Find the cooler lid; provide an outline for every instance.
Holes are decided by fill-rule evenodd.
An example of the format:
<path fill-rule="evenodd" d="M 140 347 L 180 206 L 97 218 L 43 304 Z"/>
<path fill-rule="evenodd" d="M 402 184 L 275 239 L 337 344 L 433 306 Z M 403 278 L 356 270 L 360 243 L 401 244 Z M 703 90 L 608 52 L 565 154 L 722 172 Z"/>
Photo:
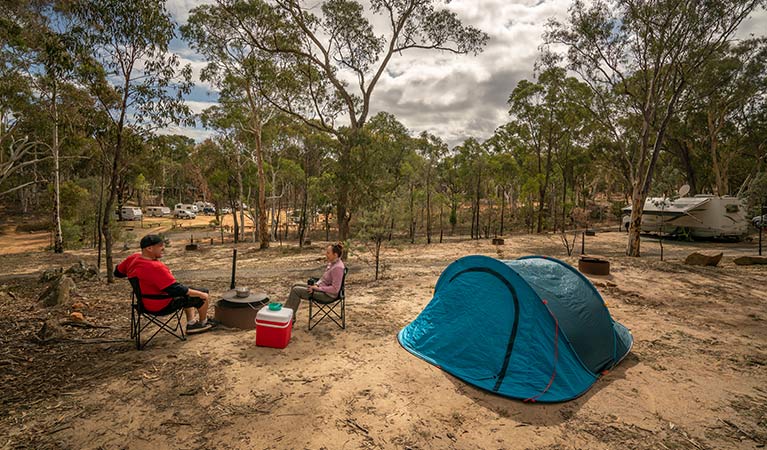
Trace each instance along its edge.
<path fill-rule="evenodd" d="M 282 323 L 286 323 L 292 319 L 293 311 L 291 308 L 282 307 L 280 310 L 274 311 L 269 309 L 268 305 L 259 310 L 256 316 L 256 321 L 264 321 Z"/>

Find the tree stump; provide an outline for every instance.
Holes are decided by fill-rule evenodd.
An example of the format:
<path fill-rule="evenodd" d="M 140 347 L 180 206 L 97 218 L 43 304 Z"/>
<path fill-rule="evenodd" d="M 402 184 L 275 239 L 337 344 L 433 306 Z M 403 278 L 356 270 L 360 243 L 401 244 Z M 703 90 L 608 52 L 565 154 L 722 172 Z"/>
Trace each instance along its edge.
<path fill-rule="evenodd" d="M 504 245 L 505 241 L 504 239 L 500 238 L 493 238 L 492 240 L 492 244 L 495 245 Z"/>

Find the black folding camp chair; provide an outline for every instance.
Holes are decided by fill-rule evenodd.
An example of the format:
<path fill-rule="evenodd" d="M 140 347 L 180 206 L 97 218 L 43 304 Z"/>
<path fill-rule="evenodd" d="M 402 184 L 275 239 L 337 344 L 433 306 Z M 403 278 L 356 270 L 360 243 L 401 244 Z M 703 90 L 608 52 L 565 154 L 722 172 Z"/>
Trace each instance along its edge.
<path fill-rule="evenodd" d="M 135 339 L 136 346 L 137 350 L 142 350 L 160 331 L 164 331 L 183 341 L 186 340 L 185 330 L 181 323 L 183 309 L 179 309 L 174 312 L 163 315 L 158 315 L 148 311 L 143 308 L 143 297 L 140 290 L 138 277 L 128 278 L 132 288 L 131 303 L 131 339 Z M 141 334 L 151 323 L 159 327 L 142 345 Z M 147 321 L 142 325 L 141 320 L 142 316 Z"/>
<path fill-rule="evenodd" d="M 339 292 L 337 298 L 327 301 L 318 300 L 312 295 L 309 296 L 309 331 L 317 325 L 326 318 L 328 318 L 341 328 L 345 330 L 345 282 L 348 269 L 345 267 Z M 340 313 L 335 309 L 340 307 Z"/>

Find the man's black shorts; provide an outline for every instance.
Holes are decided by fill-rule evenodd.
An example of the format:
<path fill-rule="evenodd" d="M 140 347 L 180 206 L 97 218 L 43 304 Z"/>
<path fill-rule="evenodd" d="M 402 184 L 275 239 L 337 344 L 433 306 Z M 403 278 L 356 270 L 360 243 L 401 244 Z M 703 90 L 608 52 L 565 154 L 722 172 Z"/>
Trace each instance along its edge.
<path fill-rule="evenodd" d="M 160 311 L 151 314 L 158 315 L 165 315 L 173 313 L 181 309 L 193 307 L 194 308 L 199 308 L 203 306 L 204 300 L 198 297 L 183 296 L 172 298 L 170 303 Z M 203 292 L 208 293 L 208 289 L 190 288 Z"/>

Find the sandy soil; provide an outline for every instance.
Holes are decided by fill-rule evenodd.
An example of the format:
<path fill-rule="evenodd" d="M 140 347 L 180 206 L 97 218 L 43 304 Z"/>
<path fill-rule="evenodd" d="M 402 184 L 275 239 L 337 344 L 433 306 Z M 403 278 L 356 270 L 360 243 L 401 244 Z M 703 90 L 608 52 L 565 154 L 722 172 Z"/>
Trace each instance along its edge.
<path fill-rule="evenodd" d="M 447 264 L 466 254 L 481 254 L 508 259 L 532 253 L 563 257 L 564 249 L 555 236 L 513 236 L 502 247 L 462 239 L 430 246 L 397 244 L 386 248 L 384 279 L 375 282 L 368 252 L 354 247 L 348 262 L 348 326 L 345 331 L 323 324 L 310 332 L 306 330 L 307 304 L 302 304 L 290 344 L 284 351 L 254 346 L 255 331 L 218 330 L 179 342 L 166 335 L 156 339 L 144 352 L 135 351 L 130 343 L 86 344 L 73 340 L 41 344 L 32 337 L 46 318 L 64 321 L 71 307 L 42 308 L 35 300 L 44 287 L 35 277 L 42 268 L 68 265 L 81 258 L 93 261 L 90 250 L 65 254 L 23 253 L 0 255 L 0 286 L 14 295 L 1 297 L 0 348 L 0 448 L 134 449 L 193 448 L 356 449 L 360 448 L 459 449 L 606 449 L 619 448 L 674 449 L 757 448 L 767 442 L 767 292 L 767 267 L 737 267 L 731 260 L 740 254 L 755 254 L 754 243 L 666 243 L 666 262 L 659 262 L 657 242 L 645 240 L 643 259 L 622 257 L 625 234 L 604 232 L 587 241 L 587 251 L 609 257 L 613 264 L 610 278 L 593 278 L 615 318 L 630 328 L 637 342 L 628 357 L 581 398 L 561 404 L 528 404 L 480 391 L 409 354 L 399 346 L 395 334 L 427 305 L 437 278 Z M 290 245 L 261 251 L 241 243 L 238 284 L 265 289 L 272 299 L 283 301 L 290 285 L 322 271 L 321 245 L 302 250 Z M 74 301 L 86 302 L 86 320 L 112 328 L 88 330 L 64 326 L 66 339 L 123 339 L 129 337 L 129 285 L 81 281 Z M 203 246 L 200 252 L 185 252 L 180 244 L 171 246 L 165 260 L 180 280 L 220 293 L 228 288 L 231 246 Z M 680 261 L 693 250 L 722 250 L 726 254 L 719 268 L 687 267 Z M 132 251 L 120 251 L 119 259 Z"/>

